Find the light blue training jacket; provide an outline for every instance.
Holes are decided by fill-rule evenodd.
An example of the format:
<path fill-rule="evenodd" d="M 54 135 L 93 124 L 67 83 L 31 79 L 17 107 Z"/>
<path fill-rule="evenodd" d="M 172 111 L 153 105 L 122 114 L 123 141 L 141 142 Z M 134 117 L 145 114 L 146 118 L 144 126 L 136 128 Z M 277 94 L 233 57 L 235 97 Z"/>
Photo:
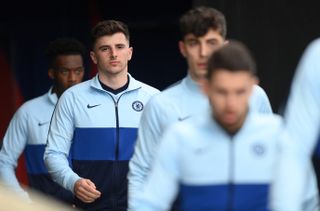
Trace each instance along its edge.
<path fill-rule="evenodd" d="M 11 189 L 25 196 L 25 193 L 19 184 L 15 174 L 15 169 L 17 166 L 18 159 L 23 152 L 25 157 L 29 186 L 43 193 L 54 197 L 60 200 L 71 203 L 73 199 L 72 193 L 66 190 L 52 180 L 45 166 L 43 159 L 44 150 L 46 143 L 49 125 L 57 100 L 57 95 L 50 89 L 47 93 L 39 97 L 30 100 L 24 103 L 16 112 L 11 120 L 3 140 L 3 145 L 0 154 L 0 179 Z"/>
<path fill-rule="evenodd" d="M 294 211 L 319 210 L 319 206 L 315 209 L 313 204 L 319 204 L 319 200 L 304 201 L 305 196 L 316 197 L 316 192 L 309 188 L 311 183 L 315 183 L 312 177 L 314 174 L 311 157 L 315 150 L 320 136 L 320 39 L 316 39 L 309 44 L 302 56 L 295 73 L 285 111 L 285 126 L 287 134 L 282 150 L 282 155 L 279 161 L 278 175 L 279 179 L 275 186 L 274 192 L 274 196 L 281 199 L 276 202 L 282 202 L 274 205 L 276 211 L 283 211 L 290 210 Z"/>
<path fill-rule="evenodd" d="M 157 146 L 163 133 L 168 126 L 178 121 L 182 121 L 196 115 L 199 111 L 203 111 L 209 109 L 209 105 L 207 96 L 205 96 L 198 85 L 191 78 L 188 74 L 182 81 L 178 82 L 167 89 L 151 98 L 146 107 L 141 118 L 137 142 L 133 156 L 129 164 L 129 172 L 128 176 L 129 182 L 129 206 L 130 208 L 131 200 L 137 195 L 143 184 L 150 169 L 154 154 Z M 264 113 L 272 113 L 272 109 L 268 97 L 262 88 L 255 85 L 250 102 L 253 111 Z"/>
<path fill-rule="evenodd" d="M 52 119 L 48 136 L 48 141 L 44 156 L 45 162 L 52 177 L 56 181 L 65 188 L 74 192 L 74 185 L 77 180 L 81 178 L 86 178 L 91 180 L 102 194 L 101 197 L 92 203 L 84 203 L 76 198 L 75 201 L 76 206 L 82 209 L 103 210 L 125 210 L 127 207 L 127 181 L 128 163 L 133 153 L 133 149 L 137 135 L 137 129 L 140 121 L 140 117 L 143 110 L 150 97 L 159 91 L 154 88 L 136 80 L 129 75 L 129 85 L 127 89 L 115 95 L 107 91 L 102 88 L 97 76 L 90 80 L 76 85 L 66 90 L 60 98 Z M 67 158 L 69 151 L 72 163 L 72 168 L 69 167 Z"/>
<path fill-rule="evenodd" d="M 166 131 L 159 146 L 151 172 L 141 192 L 134 198 L 131 210 L 141 211 L 152 210 L 156 211 L 169 210 L 174 199 L 179 195 L 179 204 L 180 210 L 214 210 L 257 211 L 270 210 L 269 203 L 269 187 L 273 179 L 275 164 L 277 160 L 279 139 L 282 131 L 282 120 L 280 116 L 271 114 L 262 114 L 254 111 L 249 112 L 241 129 L 234 135 L 230 135 L 218 124 L 214 121 L 210 112 L 205 112 L 182 122 L 176 123 Z"/>

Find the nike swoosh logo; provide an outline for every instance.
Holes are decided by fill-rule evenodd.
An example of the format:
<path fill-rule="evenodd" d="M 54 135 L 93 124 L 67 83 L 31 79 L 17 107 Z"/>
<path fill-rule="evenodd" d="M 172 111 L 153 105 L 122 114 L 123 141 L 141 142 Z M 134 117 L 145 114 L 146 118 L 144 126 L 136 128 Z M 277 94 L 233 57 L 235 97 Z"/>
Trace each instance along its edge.
<path fill-rule="evenodd" d="M 39 121 L 38 126 L 42 126 L 48 124 L 50 122 L 48 121 L 46 122 L 40 122 Z"/>
<path fill-rule="evenodd" d="M 101 105 L 102 104 L 90 105 L 88 103 L 87 108 L 90 109 L 96 107 Z"/>
<path fill-rule="evenodd" d="M 178 121 L 183 121 L 191 117 L 192 116 L 188 116 L 184 117 L 178 117 Z"/>

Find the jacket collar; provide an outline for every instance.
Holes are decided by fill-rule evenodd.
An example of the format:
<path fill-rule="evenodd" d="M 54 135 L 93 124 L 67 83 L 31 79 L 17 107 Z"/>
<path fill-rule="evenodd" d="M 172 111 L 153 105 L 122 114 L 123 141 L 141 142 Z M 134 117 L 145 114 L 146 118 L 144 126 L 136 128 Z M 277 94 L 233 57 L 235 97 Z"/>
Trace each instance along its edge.
<path fill-rule="evenodd" d="M 121 93 L 130 91 L 141 88 L 141 84 L 136 80 L 128 73 L 129 79 L 129 85 L 127 89 L 122 92 Z M 95 77 L 91 79 L 90 84 L 90 86 L 94 88 L 94 89 L 98 89 L 98 90 L 106 92 L 107 91 L 102 88 L 100 83 L 99 80 L 98 75 L 100 74 L 96 74 L 96 76 Z"/>
<path fill-rule="evenodd" d="M 57 95 L 55 94 L 57 93 L 52 92 L 53 87 L 50 87 L 49 91 L 47 92 L 47 96 L 51 104 L 52 103 L 54 105 L 57 103 L 58 99 Z"/>

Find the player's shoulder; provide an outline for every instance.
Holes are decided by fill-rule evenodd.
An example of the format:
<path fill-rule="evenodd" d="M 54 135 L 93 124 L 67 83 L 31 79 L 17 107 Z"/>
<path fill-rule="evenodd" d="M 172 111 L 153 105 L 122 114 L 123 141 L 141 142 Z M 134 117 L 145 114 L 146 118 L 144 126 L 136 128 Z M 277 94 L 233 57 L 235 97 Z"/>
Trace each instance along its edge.
<path fill-rule="evenodd" d="M 23 103 L 19 109 L 20 110 L 28 110 L 28 111 L 36 109 L 43 108 L 41 107 L 45 104 L 47 104 L 48 98 L 47 93 L 46 93 L 42 95 L 31 99 Z"/>
<path fill-rule="evenodd" d="M 262 113 L 258 112 L 254 112 L 254 113 L 252 116 L 252 123 L 256 126 L 254 127 L 259 127 L 267 129 L 273 128 L 274 129 L 282 129 L 283 127 L 284 121 L 282 116 L 278 114 L 275 113 L 271 114 Z"/>
<path fill-rule="evenodd" d="M 159 92 L 161 91 L 156 88 L 148 84 L 138 80 L 135 80 L 135 83 L 138 83 L 136 84 L 142 88 L 140 89 L 139 90 L 139 91 L 147 93 L 151 95 L 153 95 L 159 93 L 161 93 Z"/>
<path fill-rule="evenodd" d="M 168 101 L 172 102 L 177 100 L 186 92 L 183 90 L 182 81 L 181 79 L 180 81 L 178 81 L 166 88 L 164 90 L 157 94 L 153 97 L 153 101 Z"/>

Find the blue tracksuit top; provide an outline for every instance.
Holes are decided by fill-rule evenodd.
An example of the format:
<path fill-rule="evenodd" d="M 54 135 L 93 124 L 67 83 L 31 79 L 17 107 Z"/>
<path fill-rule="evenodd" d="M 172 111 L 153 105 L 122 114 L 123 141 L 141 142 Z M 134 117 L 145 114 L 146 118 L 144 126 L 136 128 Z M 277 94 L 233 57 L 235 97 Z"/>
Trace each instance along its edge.
<path fill-rule="evenodd" d="M 209 108 L 208 98 L 203 94 L 198 85 L 191 78 L 188 74 L 183 80 L 151 98 L 142 115 L 139 129 L 137 142 L 134 154 L 130 162 L 130 168 L 128 176 L 129 182 L 129 207 L 131 203 L 131 199 L 137 195 L 150 169 L 153 157 L 153 155 L 162 134 L 168 126 L 175 122 L 187 119 L 201 111 L 206 110 Z M 263 89 L 259 86 L 255 86 L 253 92 L 250 103 L 252 110 L 263 113 L 272 113 L 271 105 L 267 96 Z"/>
<path fill-rule="evenodd" d="M 315 183 L 315 181 L 309 178 L 314 174 L 311 157 L 315 150 L 320 134 L 320 45 L 320 39 L 318 38 L 310 43 L 304 52 L 298 64 L 292 84 L 284 115 L 285 123 L 285 128 L 288 136 L 282 147 L 282 155 L 279 160 L 278 177 L 281 178 L 275 187 L 274 195 L 282 200 L 276 200 L 282 202 L 275 205 L 275 211 L 282 211 L 290 210 L 294 211 L 319 210 L 314 204 L 319 203 L 317 192 L 310 188 L 309 183 Z M 305 196 L 309 196 L 309 201 L 305 202 Z M 316 198 L 318 200 L 312 200 L 312 197 Z"/>
<path fill-rule="evenodd" d="M 151 172 L 141 192 L 134 198 L 132 210 L 140 211 L 151 210 L 168 210 L 178 194 L 181 210 L 195 210 L 258 211 L 269 210 L 269 187 L 272 182 L 277 154 L 279 138 L 282 130 L 282 120 L 280 116 L 271 114 L 263 114 L 256 112 L 249 112 L 241 129 L 233 137 L 214 121 L 210 112 L 205 112 L 185 121 L 176 123 L 166 131 L 162 139 L 155 157 Z"/>
<path fill-rule="evenodd" d="M 137 129 L 143 109 L 150 97 L 160 91 L 154 88 L 136 80 L 130 76 L 129 85 L 126 90 L 115 95 L 105 90 L 100 86 L 98 75 L 92 79 L 74 86 L 65 91 L 60 98 L 52 119 L 48 136 L 48 141 L 44 156 L 45 162 L 54 180 L 70 191 L 74 191 L 74 185 L 77 180 L 81 178 L 87 178 L 94 182 L 98 190 L 102 193 L 101 197 L 92 203 L 83 203 L 77 197 L 75 202 L 76 206 L 88 210 L 126 210 L 127 204 L 127 182 L 128 162 L 132 155 L 137 133 Z M 72 170 L 68 165 L 67 157 L 70 151 L 72 160 Z"/>
<path fill-rule="evenodd" d="M 29 186 L 44 193 L 67 202 L 72 202 L 73 198 L 72 193 L 66 190 L 52 180 L 49 175 L 43 161 L 44 148 L 45 148 L 50 120 L 58 97 L 50 90 L 46 94 L 28 101 L 23 104 L 16 112 L 11 120 L 3 140 L 3 145 L 0 154 L 0 177 L 6 185 L 16 192 L 24 194 L 24 191 L 20 186 L 15 175 L 15 170 L 19 156 L 24 152 L 26 164 L 29 183 Z"/>

